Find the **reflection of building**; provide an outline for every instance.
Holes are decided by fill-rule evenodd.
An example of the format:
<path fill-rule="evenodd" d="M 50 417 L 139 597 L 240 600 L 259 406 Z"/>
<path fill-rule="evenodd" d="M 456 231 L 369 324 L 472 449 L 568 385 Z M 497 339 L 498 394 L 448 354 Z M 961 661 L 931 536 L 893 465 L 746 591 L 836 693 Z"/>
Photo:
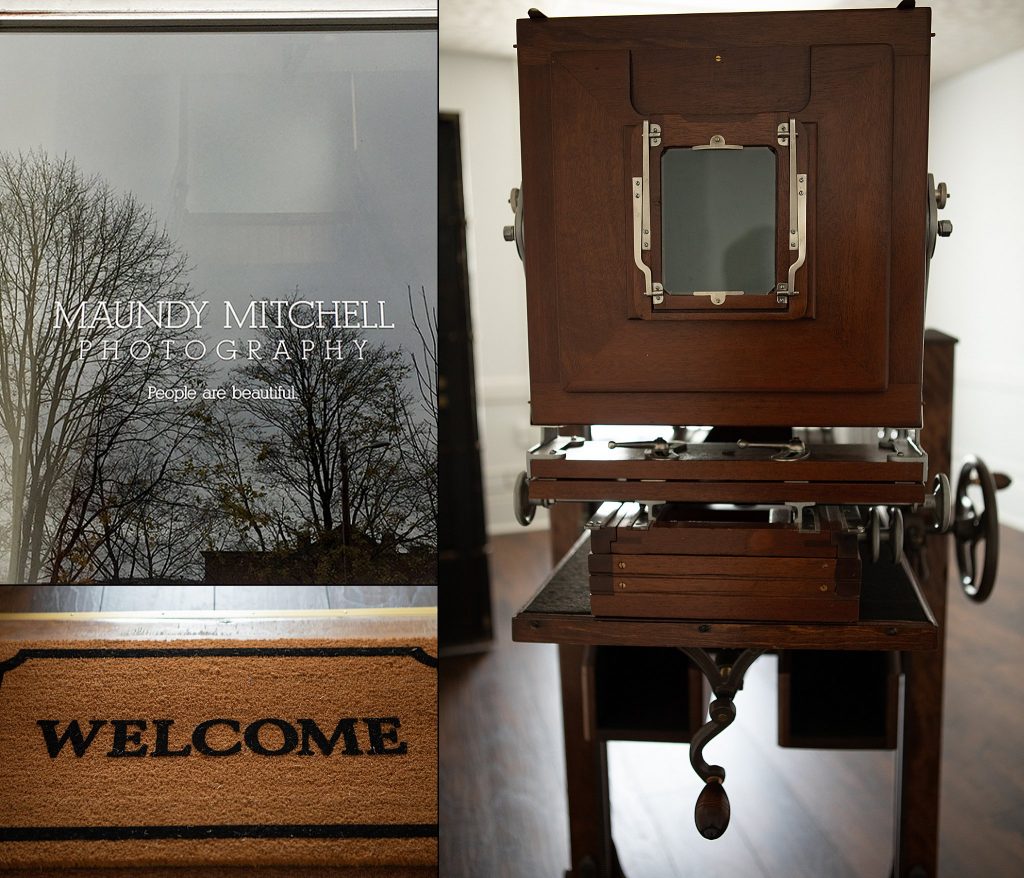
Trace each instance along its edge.
<path fill-rule="evenodd" d="M 409 551 L 381 550 L 370 539 L 359 533 L 353 534 L 351 545 L 345 548 L 339 529 L 323 534 L 318 542 L 305 542 L 293 549 L 281 549 L 269 551 L 203 551 L 206 583 L 237 585 L 276 584 L 339 584 L 345 582 L 425 584 L 436 582 L 436 555 L 433 548 L 413 549 Z M 351 574 L 347 579 L 344 572 L 346 552 L 349 556 Z"/>

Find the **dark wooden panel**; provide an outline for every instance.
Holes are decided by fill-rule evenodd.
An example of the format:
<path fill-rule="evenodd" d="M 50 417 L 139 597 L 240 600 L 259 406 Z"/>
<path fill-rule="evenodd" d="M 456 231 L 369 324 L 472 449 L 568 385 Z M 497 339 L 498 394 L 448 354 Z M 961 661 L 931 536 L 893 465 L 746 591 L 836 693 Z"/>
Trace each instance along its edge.
<path fill-rule="evenodd" d="M 869 11 L 801 14 L 611 18 L 519 22 L 524 187 L 530 193 L 534 251 L 526 247 L 531 341 L 531 404 L 534 423 L 643 423 L 653 421 L 770 425 L 781 418 L 791 423 L 920 425 L 924 260 L 921 222 L 912 220 L 924 198 L 929 11 Z M 670 333 L 656 321 L 630 321 L 618 287 L 638 278 L 628 247 L 628 174 L 621 158 L 624 126 L 637 125 L 640 116 L 620 99 L 630 69 L 615 53 L 664 58 L 684 47 L 698 51 L 714 46 L 774 47 L 811 47 L 811 102 L 798 110 L 800 124 L 814 129 L 817 143 L 810 186 L 815 297 L 825 296 L 809 321 L 734 321 L 732 326 L 675 322 Z M 779 95 L 769 80 L 761 94 L 766 106 Z M 686 93 L 692 101 L 710 91 L 695 89 Z M 850 132 L 870 131 L 870 144 Z M 737 99 L 726 82 L 724 99 Z"/>
<path fill-rule="evenodd" d="M 709 45 L 684 50 L 657 48 L 631 52 L 631 73 L 632 103 L 640 114 L 674 113 L 684 115 L 752 114 L 769 111 L 790 111 L 803 109 L 810 96 L 809 49 L 777 46 Z M 751 88 L 751 83 L 759 84 L 756 93 Z"/>
<path fill-rule="evenodd" d="M 331 586 L 326 588 L 330 609 L 349 609 L 391 607 L 436 607 L 438 603 L 438 586 L 421 586 L 386 585 L 382 586 Z"/>
<path fill-rule="evenodd" d="M 631 424 L 658 422 L 670 424 L 719 424 L 772 427 L 777 425 L 781 412 L 786 411 L 790 423 L 802 425 L 859 426 L 883 424 L 894 426 L 920 426 L 922 414 L 921 388 L 919 384 L 891 384 L 884 394 L 844 394 L 838 402 L 835 394 L 813 393 L 788 394 L 767 392 L 755 394 L 725 393 L 716 395 L 694 392 L 628 394 L 624 393 L 566 393 L 555 380 L 545 380 L 543 367 L 534 368 L 534 342 L 531 338 L 531 422 L 535 424 L 572 423 Z"/>
<path fill-rule="evenodd" d="M 816 47 L 811 54 L 815 98 L 800 117 L 818 126 L 817 179 L 809 181 L 818 212 L 816 320 L 780 322 L 744 321 L 710 325 L 706 322 L 673 322 L 670 328 L 658 322 L 625 319 L 627 298 L 620 281 L 623 266 L 632 266 L 631 223 L 626 223 L 630 178 L 639 171 L 625 163 L 621 144 L 622 124 L 633 124 L 639 138 L 640 119 L 621 109 L 626 70 L 625 59 L 607 51 L 558 55 L 552 73 L 554 187 L 555 239 L 560 249 L 555 268 L 562 386 L 569 391 L 880 391 L 886 387 L 888 336 L 887 320 L 892 147 L 892 79 L 890 50 L 886 46 Z M 683 139 L 688 142 L 707 142 L 715 126 L 693 122 L 699 132 Z M 814 363 L 813 368 L 765 368 L 785 351 L 785 363 Z M 850 139 L 851 129 L 864 134 Z M 634 284 L 641 275 L 633 266 Z"/>
<path fill-rule="evenodd" d="M 638 557 L 679 555 L 749 557 L 772 556 L 782 558 L 833 558 L 850 556 L 848 539 L 837 547 L 828 531 L 800 531 L 788 526 L 746 526 L 736 525 L 721 527 L 695 525 L 675 527 L 655 526 L 647 529 L 601 528 L 590 532 L 590 548 L 593 553 L 612 553 Z M 853 556 L 857 553 L 854 543 Z"/>
<path fill-rule="evenodd" d="M 790 595 L 776 597 L 753 593 L 726 595 L 710 594 L 704 590 L 683 594 L 622 593 L 606 594 L 591 593 L 591 605 L 594 618 L 635 619 L 705 619 L 768 622 L 798 622 L 819 623 L 854 622 L 858 619 L 859 601 L 855 598 L 835 599 L 801 598 Z"/>
<path fill-rule="evenodd" d="M 694 48 L 729 42 L 734 45 L 803 47 L 808 44 L 821 45 L 877 42 L 883 33 L 897 55 L 929 55 L 931 9 L 898 10 L 894 9 L 843 10 L 840 27 L 835 12 L 817 11 L 796 13 L 784 12 L 586 17 L 517 20 L 517 45 L 520 50 L 536 56 L 558 49 L 615 45 L 624 41 L 633 47 L 648 49 L 660 46 L 671 48 Z"/>
<path fill-rule="evenodd" d="M 907 702 L 901 724 L 902 757 L 897 766 L 896 798 L 898 807 L 896 878 L 909 878 L 916 867 L 924 868 L 925 874 L 934 874 L 938 855 L 943 713 L 945 678 L 946 627 L 949 551 L 948 538 L 932 537 L 921 551 L 912 556 L 931 610 L 942 632 L 937 649 L 928 655 L 908 656 L 906 662 Z M 930 479 L 939 472 L 949 472 L 951 464 L 955 338 L 929 331 L 925 346 L 924 408 L 925 423 L 919 439 L 929 451 Z"/>
<path fill-rule="evenodd" d="M 634 740 L 688 742 L 694 731 L 702 725 L 706 707 L 701 673 L 685 654 L 672 648 L 620 647 L 597 647 L 588 653 L 588 663 L 584 671 L 591 709 L 588 717 L 592 735 L 605 740 Z"/>
<path fill-rule="evenodd" d="M 202 585 L 190 586 L 106 586 L 103 591 L 101 611 L 167 611 L 182 610 L 187 611 L 214 610 L 214 587 Z"/>
<path fill-rule="evenodd" d="M 897 158 L 892 169 L 894 191 L 892 226 L 899 233 L 893 235 L 893 256 L 890 274 L 890 350 L 897 353 L 901 350 L 922 352 L 924 344 L 924 312 L 926 279 L 922 284 L 926 228 L 921 219 L 921 205 L 934 195 L 927 188 L 929 77 L 929 58 L 920 56 L 897 56 L 894 63 L 896 94 L 894 138 L 894 154 Z M 912 357 L 893 357 L 890 376 L 894 383 L 921 382 L 924 367 L 921 355 Z"/>
<path fill-rule="evenodd" d="M 613 575 L 590 575 L 591 594 L 604 593 L 611 595 L 675 595 L 684 596 L 691 600 L 701 594 L 747 598 L 747 615 L 738 618 L 758 619 L 756 603 L 759 598 L 768 597 L 822 598 L 826 596 L 855 597 L 860 591 L 860 577 L 838 581 L 831 577 L 803 578 L 758 576 L 740 577 L 727 577 L 723 575 L 688 576 L 682 575 L 660 576 L 625 576 L 618 572 Z M 717 618 L 711 613 L 689 613 L 683 618 Z"/>
<path fill-rule="evenodd" d="M 860 483 L 720 482 L 665 482 L 532 479 L 529 484 L 530 499 L 600 502 L 614 500 L 627 502 L 639 500 L 652 501 L 754 503 L 779 503 L 795 501 L 842 504 L 867 504 L 905 505 L 922 503 L 925 496 L 924 486 L 917 484 Z"/>
<path fill-rule="evenodd" d="M 824 577 L 831 579 L 837 577 L 837 564 L 848 564 L 827 558 L 771 557 L 760 556 L 734 557 L 699 555 L 667 555 L 591 554 L 587 562 L 591 573 L 640 574 L 750 576 L 781 576 L 818 580 Z M 851 578 L 855 565 L 842 568 L 840 578 Z"/>
<path fill-rule="evenodd" d="M 809 445 L 810 456 L 804 460 L 784 461 L 770 460 L 771 450 L 738 447 L 728 443 L 703 443 L 690 445 L 673 459 L 653 460 L 645 458 L 643 449 L 625 448 L 609 448 L 607 444 L 595 441 L 571 448 L 561 448 L 558 456 L 536 456 L 529 461 L 531 477 L 546 478 L 589 479 L 617 478 L 650 479 L 756 481 L 780 481 L 925 482 L 926 458 L 908 456 L 901 459 L 889 460 L 889 452 L 874 445 Z"/>
<path fill-rule="evenodd" d="M 870 652 L 786 651 L 780 654 L 778 668 L 779 746 L 825 749 L 896 749 L 900 673 L 898 653 Z"/>

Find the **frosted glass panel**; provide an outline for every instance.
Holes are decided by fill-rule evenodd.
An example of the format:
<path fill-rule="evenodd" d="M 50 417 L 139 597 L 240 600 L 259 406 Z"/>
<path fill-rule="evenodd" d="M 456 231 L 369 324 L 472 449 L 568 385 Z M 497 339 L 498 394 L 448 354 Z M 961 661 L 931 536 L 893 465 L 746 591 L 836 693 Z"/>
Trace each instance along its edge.
<path fill-rule="evenodd" d="M 776 162 L 773 150 L 763 147 L 748 147 L 740 150 L 724 149 L 691 150 L 683 148 L 666 150 L 662 157 L 662 241 L 664 289 L 670 294 L 685 295 L 698 291 L 743 291 L 746 295 L 774 293 L 776 250 Z"/>

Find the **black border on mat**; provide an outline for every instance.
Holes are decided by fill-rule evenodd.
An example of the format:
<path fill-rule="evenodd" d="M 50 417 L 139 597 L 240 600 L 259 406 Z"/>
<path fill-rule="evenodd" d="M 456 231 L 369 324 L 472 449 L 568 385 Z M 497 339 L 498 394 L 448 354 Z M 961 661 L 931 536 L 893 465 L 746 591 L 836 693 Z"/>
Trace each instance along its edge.
<path fill-rule="evenodd" d="M 0 842 L 81 840 L 86 841 L 155 840 L 172 839 L 187 840 L 252 838 L 258 839 L 307 838 L 345 839 L 350 838 L 429 838 L 439 836 L 436 824 L 337 824 L 165 826 L 5 827 L 0 827 Z M 192 648 L 184 647 L 128 649 L 106 648 L 82 649 L 21 649 L 14 656 L 0 664 L 0 687 L 6 673 L 33 659 L 93 659 L 187 657 L 339 657 L 406 656 L 435 669 L 439 661 L 420 647 L 392 647 L 224 647 Z"/>

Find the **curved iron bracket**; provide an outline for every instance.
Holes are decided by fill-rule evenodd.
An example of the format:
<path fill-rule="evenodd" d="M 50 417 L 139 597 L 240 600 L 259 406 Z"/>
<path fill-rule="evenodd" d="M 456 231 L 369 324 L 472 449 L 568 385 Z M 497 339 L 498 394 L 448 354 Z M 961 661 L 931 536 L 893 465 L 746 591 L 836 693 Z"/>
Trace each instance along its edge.
<path fill-rule="evenodd" d="M 723 785 L 726 773 L 722 766 L 709 764 L 704 758 L 703 751 L 707 744 L 728 727 L 735 720 L 736 710 L 733 699 L 742 686 L 745 673 L 757 658 L 764 653 L 764 649 L 720 650 L 713 656 L 704 648 L 680 648 L 697 666 L 708 681 L 715 697 L 709 707 L 709 719 L 690 739 L 690 762 L 695 772 L 707 784 L 698 798 L 695 810 L 695 820 L 698 830 L 705 838 L 713 839 L 722 835 L 729 824 L 730 806 Z"/>

